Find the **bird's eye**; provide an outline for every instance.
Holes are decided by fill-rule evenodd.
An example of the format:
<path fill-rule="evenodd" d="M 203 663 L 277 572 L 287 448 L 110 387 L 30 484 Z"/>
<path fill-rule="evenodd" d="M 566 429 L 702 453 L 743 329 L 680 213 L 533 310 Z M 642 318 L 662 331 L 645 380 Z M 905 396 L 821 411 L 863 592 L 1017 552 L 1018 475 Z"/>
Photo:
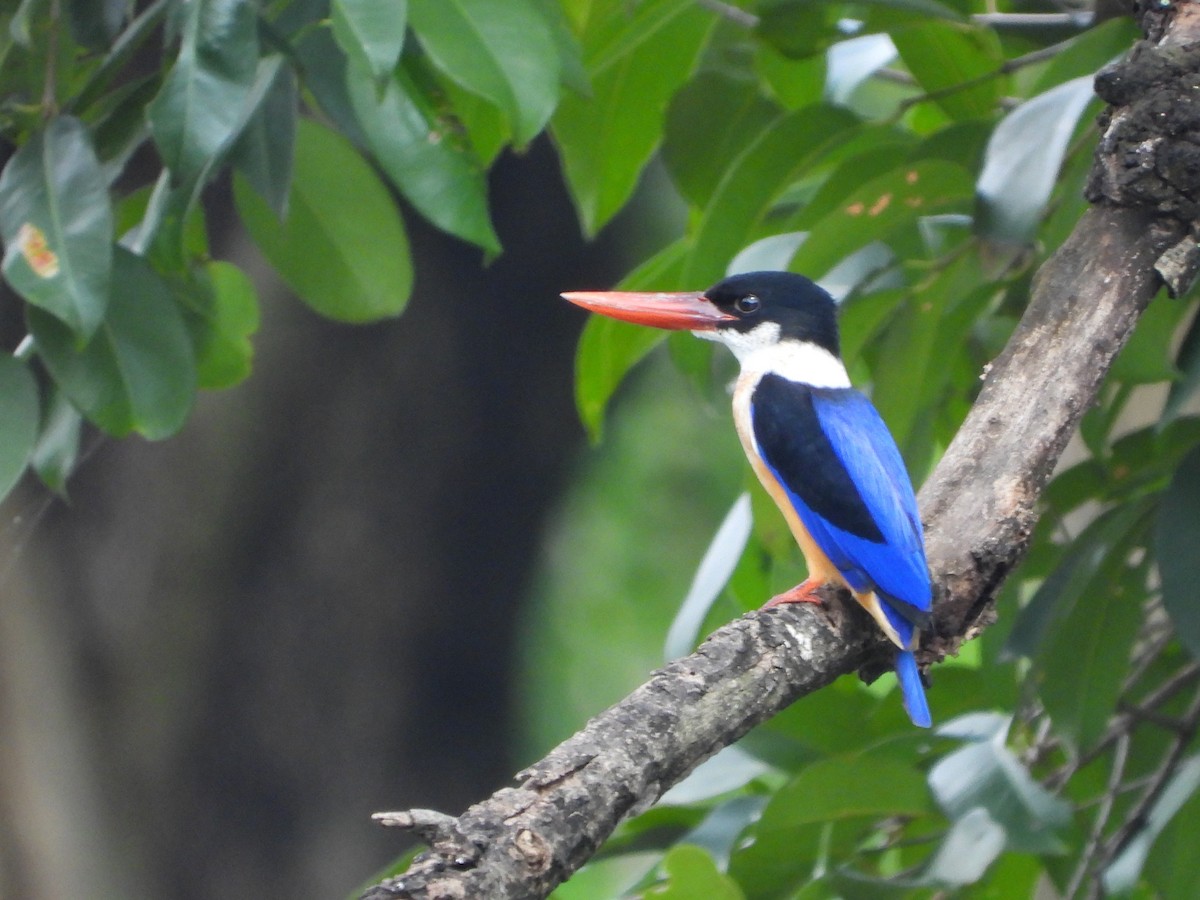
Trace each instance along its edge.
<path fill-rule="evenodd" d="M 752 294 L 748 294 L 737 299 L 734 304 L 736 311 L 742 314 L 751 314 L 757 312 L 761 306 L 761 302 L 759 298 Z"/>

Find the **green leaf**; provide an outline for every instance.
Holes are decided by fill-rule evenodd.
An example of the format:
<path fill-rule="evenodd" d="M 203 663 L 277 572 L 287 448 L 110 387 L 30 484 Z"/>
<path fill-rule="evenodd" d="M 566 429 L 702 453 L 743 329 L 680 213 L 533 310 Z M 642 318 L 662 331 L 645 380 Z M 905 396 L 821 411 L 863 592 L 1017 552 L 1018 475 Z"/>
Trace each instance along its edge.
<path fill-rule="evenodd" d="M 542 130 L 557 105 L 559 89 L 559 52 L 547 21 L 530 0 L 507 0 L 502 5 L 489 0 L 410 0 L 410 18 L 414 32 L 434 64 L 456 83 L 495 104 L 509 120 L 517 146 L 524 146 Z"/>
<path fill-rule="evenodd" d="M 66 6 L 67 18 L 72 36 L 77 43 L 92 50 L 102 50 L 107 48 L 120 32 L 123 22 L 133 6 L 126 0 L 68 0 Z"/>
<path fill-rule="evenodd" d="M 0 177 L 0 231 L 5 247 L 3 273 L 9 284 L 29 302 L 59 318 L 84 340 L 92 335 L 105 315 L 112 267 L 113 216 L 106 183 L 85 126 L 77 119 L 62 115 L 50 121 L 44 131 L 36 134 L 12 156 Z"/>
<path fill-rule="evenodd" d="M 946 815 L 956 821 L 973 814 L 974 810 L 982 809 L 1005 830 L 1007 847 L 1018 852 L 1045 853 L 1060 852 L 1064 844 L 1054 833 L 1069 824 L 1071 811 L 1069 804 L 1043 789 L 1005 745 L 1009 721 L 1007 717 L 991 713 L 977 713 L 963 716 L 938 728 L 938 735 L 967 741 L 962 747 L 939 760 L 928 773 L 929 786 Z"/>
<path fill-rule="evenodd" d="M 231 161 L 236 170 L 240 171 L 259 195 L 264 198 L 282 221 L 286 213 L 286 203 L 291 184 L 297 123 L 297 89 L 294 71 L 278 55 L 262 58 L 259 64 L 260 76 L 271 79 L 263 97 L 241 133 L 231 152 Z"/>
<path fill-rule="evenodd" d="M 1195 835 L 1200 832 L 1200 796 L 1196 793 L 1198 760 L 1195 756 L 1182 760 L 1171 780 L 1150 812 L 1148 826 L 1135 837 L 1106 873 L 1104 883 L 1111 890 L 1119 886 L 1120 881 L 1131 881 L 1125 874 L 1134 875 L 1133 870 L 1146 845 L 1153 844 L 1141 867 L 1143 878 L 1156 888 L 1160 900 L 1192 900 L 1200 891 L 1200 860 L 1195 851 Z M 1169 815 L 1173 807 L 1177 811 Z M 1179 803 L 1186 796 L 1186 802 Z"/>
<path fill-rule="evenodd" d="M 1188 454 L 1180 464 L 1162 497 L 1156 520 L 1154 546 L 1162 583 L 1162 600 L 1182 644 L 1194 658 L 1200 659 L 1200 605 L 1197 601 L 1197 587 L 1200 583 L 1200 555 L 1195 551 L 1200 545 L 1200 447 Z"/>
<path fill-rule="evenodd" d="M 1137 323 L 1136 329 L 1113 363 L 1110 376 L 1130 384 L 1151 384 L 1164 381 L 1173 381 L 1181 375 L 1171 359 L 1172 345 L 1183 318 L 1191 312 L 1191 304 L 1162 297 L 1148 307 Z"/>
<path fill-rule="evenodd" d="M 874 240 L 886 240 L 895 231 L 933 213 L 963 210 L 969 203 L 974 190 L 971 177 L 960 165 L 935 159 L 918 161 L 868 181 L 845 197 L 839 206 L 812 225 L 810 236 L 799 249 L 789 268 L 818 279 L 843 258 Z"/>
<path fill-rule="evenodd" d="M 40 411 L 37 385 L 27 366 L 9 354 L 0 354 L 0 499 L 6 497 L 24 471 L 38 436 Z"/>
<path fill-rule="evenodd" d="M 416 89 L 401 71 L 380 90 L 352 69 L 347 73 L 350 99 L 371 151 L 388 177 L 425 217 L 438 227 L 494 254 L 500 252 L 500 244 L 489 219 L 485 178 L 482 168 L 468 148 L 462 147 L 448 124 L 438 123 L 419 104 Z"/>
<path fill-rule="evenodd" d="M 928 882 L 955 886 L 976 883 L 1004 849 L 1007 835 L 1005 829 L 993 819 L 985 808 L 976 806 L 954 821 L 927 865 L 923 880 Z"/>
<path fill-rule="evenodd" d="M 1144 595 L 1144 583 L 1118 575 L 1110 583 L 1093 581 L 1082 601 L 1076 604 L 1057 632 L 1036 659 L 1029 680 L 1037 686 L 1038 694 L 1059 735 L 1075 748 L 1090 747 L 1100 738 L 1115 711 L 1129 665 L 1132 646 L 1138 634 L 1142 615 L 1140 597 Z M 1117 550 L 1118 562 L 1123 562 L 1124 550 Z"/>
<path fill-rule="evenodd" d="M 1137 831 L 1118 857 L 1111 862 L 1103 876 L 1103 885 L 1110 894 L 1123 894 L 1137 885 L 1147 858 L 1156 839 L 1166 826 L 1200 787 L 1200 756 L 1192 756 L 1182 762 L 1146 816 L 1144 827 Z M 1192 880 L 1195 884 L 1194 851 L 1194 835 L 1193 831 L 1186 862 L 1193 871 Z"/>
<path fill-rule="evenodd" d="M 668 108 L 662 152 L 664 162 L 681 194 L 694 206 L 705 207 L 730 163 L 780 115 L 780 109 L 764 97 L 753 79 L 732 77 L 724 73 L 709 71 L 700 73 L 676 93 Z"/>
<path fill-rule="evenodd" d="M 1033 85 L 1031 95 L 1040 94 L 1055 86 L 1081 76 L 1092 75 L 1099 69 L 1128 51 L 1131 45 L 1141 36 L 1132 17 L 1115 17 L 1094 25 L 1062 45 Z"/>
<path fill-rule="evenodd" d="M 196 356 L 199 386 L 205 388 L 225 388 L 241 382 L 250 374 L 253 357 L 253 346 L 250 338 L 257 330 L 260 321 L 257 296 L 253 283 L 247 275 L 233 264 L 217 261 L 207 264 L 203 288 L 195 302 L 185 307 L 185 320 L 191 333 Z"/>
<path fill-rule="evenodd" d="M 977 184 L 979 207 L 977 219 L 980 231 L 991 238 L 1012 242 L 1024 242 L 1032 239 L 1052 194 L 1067 149 L 1078 122 L 1094 96 L 1091 75 L 1071 80 L 1027 101 L 1008 114 L 994 130 L 987 146 L 984 165 Z"/>
<path fill-rule="evenodd" d="M 44 484 L 60 496 L 66 496 L 66 480 L 74 469 L 78 456 L 82 417 L 61 390 L 51 386 L 47 412 L 41 432 L 32 451 L 30 462 Z"/>
<path fill-rule="evenodd" d="M 930 813 L 931 802 L 924 778 L 917 766 L 878 754 L 850 754 L 822 759 L 807 766 L 772 796 L 755 828 L 753 844 L 734 853 L 729 870 L 749 898 L 791 896 L 785 892 L 811 875 L 818 860 L 833 852 L 851 850 L 864 823 L 888 816 L 921 816 Z"/>
<path fill-rule="evenodd" d="M 176 183 L 188 184 L 200 178 L 211 160 L 232 141 L 243 118 L 243 103 L 254 81 L 258 59 L 255 5 L 248 0 L 194 0 L 184 8 L 186 13 L 178 57 L 159 94 L 147 109 L 147 119 L 155 142 Z"/>
<path fill-rule="evenodd" d="M 1147 505 L 1143 502 L 1120 506 L 1102 513 L 1068 546 L 1057 566 L 1019 613 L 1004 649 L 1003 657 L 1007 659 L 1023 656 L 1032 658 L 1041 655 L 1048 644 L 1057 638 L 1077 605 L 1087 597 L 1095 585 L 1106 585 L 1113 582 L 1125 564 L 1123 548 L 1127 548 L 1133 534 L 1147 513 Z"/>
<path fill-rule="evenodd" d="M 891 38 L 904 63 L 923 89 L 931 95 L 939 107 L 955 120 L 991 116 L 1006 85 L 1007 78 L 995 76 L 1004 59 L 998 41 L 993 31 L 968 24 L 936 21 L 929 21 L 920 24 L 901 26 L 890 31 Z"/>
<path fill-rule="evenodd" d="M 695 900 L 702 897 L 714 900 L 741 900 L 743 894 L 734 881 L 720 872 L 711 856 L 698 846 L 678 844 L 669 851 L 663 861 L 667 876 L 667 884 L 646 890 L 644 897 L 659 900 Z"/>
<path fill-rule="evenodd" d="M 1190 325 L 1181 343 L 1177 354 L 1176 363 L 1182 374 L 1181 378 L 1171 385 L 1160 422 L 1159 427 L 1164 428 L 1182 415 L 1186 415 L 1192 401 L 1200 391 L 1200 316 L 1196 316 Z"/>
<path fill-rule="evenodd" d="M 598 442 L 602 434 L 605 409 L 614 392 L 631 368 L 667 337 L 665 332 L 592 314 L 585 325 L 576 354 L 575 369 L 575 397 L 580 416 L 593 442 Z M 670 290 L 675 284 L 687 247 L 680 240 L 661 251 L 628 276 L 621 287 L 627 290 L 649 289 Z"/>
<path fill-rule="evenodd" d="M 79 348 L 73 334 L 56 319 L 31 306 L 27 311 L 28 322 L 39 354 L 55 381 L 76 407 L 101 428 L 117 437 L 135 431 L 150 439 L 160 439 L 175 433 L 183 424 L 193 403 L 196 385 L 196 369 L 191 345 L 181 314 L 167 286 L 143 259 L 118 247 L 114 259 L 114 283 L 121 287 L 113 293 L 104 322 L 87 346 Z"/>
<path fill-rule="evenodd" d="M 407 23 L 406 0 L 331 0 L 331 21 L 334 37 L 347 56 L 354 58 L 377 80 L 382 80 L 394 70 L 399 61 L 404 42 Z"/>
<path fill-rule="evenodd" d="M 783 192 L 833 145 L 838 144 L 851 134 L 858 120 L 843 109 L 825 106 L 812 106 L 788 113 L 760 132 L 728 166 L 697 227 L 692 249 L 683 273 L 684 282 L 696 288 L 706 287 L 721 277 L 733 256 L 750 242 Z M 806 273 L 815 279 L 824 271 Z"/>
<path fill-rule="evenodd" d="M 288 202 L 289 216 L 283 224 L 241 178 L 235 179 L 234 194 L 240 216 L 263 253 L 297 295 L 319 313 L 344 322 L 364 322 L 399 314 L 405 308 L 412 286 L 413 273 L 404 225 L 386 187 L 345 138 L 313 122 L 303 119 L 298 132 L 293 182 Z"/>
<path fill-rule="evenodd" d="M 593 236 L 629 199 L 642 170 L 662 140 L 663 113 L 671 96 L 692 71 L 714 23 L 714 16 L 688 0 L 647 0 L 631 10 L 623 0 L 595 0 L 582 37 L 586 66 L 593 82 L 591 97 L 564 96 L 552 120 L 552 131 L 562 159 L 568 185 L 585 232 Z"/>

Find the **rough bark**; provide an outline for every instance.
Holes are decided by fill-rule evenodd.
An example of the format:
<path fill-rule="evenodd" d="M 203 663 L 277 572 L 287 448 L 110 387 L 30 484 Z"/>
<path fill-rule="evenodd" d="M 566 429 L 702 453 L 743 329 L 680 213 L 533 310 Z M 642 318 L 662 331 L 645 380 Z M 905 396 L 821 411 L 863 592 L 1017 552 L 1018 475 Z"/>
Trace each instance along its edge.
<path fill-rule="evenodd" d="M 694 654 L 671 664 L 518 777 L 519 787 L 504 789 L 455 818 L 422 811 L 384 815 L 384 823 L 414 829 L 431 847 L 405 873 L 370 890 L 368 898 L 542 898 L 587 859 L 622 818 L 645 808 L 700 762 L 798 698 L 857 668 L 873 674 L 885 658 L 885 648 L 842 597 L 830 596 L 823 608 L 805 605 L 752 612 L 715 632 Z M 987 369 L 978 402 L 920 494 L 930 567 L 937 589 L 935 624 L 920 654 L 926 664 L 942 659 L 992 621 L 995 592 L 1025 552 L 1038 513 L 1037 501 L 1082 414 L 1093 404 L 1109 367 L 1162 282 L 1156 266 L 1165 252 L 1188 246 L 1186 192 L 1179 186 L 1170 200 L 1124 207 L 1102 189 L 1069 238 L 1039 272 L 1026 313 L 1004 352 Z M 1137 51 L 1146 55 L 1182 42 L 1158 9 L 1146 28 L 1158 43 Z M 1093 183 L 1126 168 L 1113 157 L 1120 140 L 1104 143 Z M 1183 158 L 1170 148 L 1179 134 L 1156 144 L 1156 159 Z M 1149 93 L 1124 86 L 1122 95 L 1132 104 Z M 1108 110 L 1104 126 L 1127 115 L 1121 105 Z M 1161 59 L 1147 70 L 1158 73 L 1171 65 Z M 1190 10 L 1178 20 L 1191 32 Z"/>

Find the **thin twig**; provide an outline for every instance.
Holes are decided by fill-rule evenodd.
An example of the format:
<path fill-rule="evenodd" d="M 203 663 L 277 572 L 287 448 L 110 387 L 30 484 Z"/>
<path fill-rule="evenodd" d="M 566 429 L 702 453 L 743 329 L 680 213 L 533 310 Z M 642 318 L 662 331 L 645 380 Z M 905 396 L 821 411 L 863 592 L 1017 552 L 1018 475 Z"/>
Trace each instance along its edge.
<path fill-rule="evenodd" d="M 1112 766 L 1092 827 L 1076 868 L 1064 893 L 1064 897 L 1068 900 L 1076 895 L 1091 866 L 1091 861 L 1101 846 L 1104 831 L 1124 775 L 1131 739 L 1129 733 L 1124 733 L 1117 739 Z"/>
<path fill-rule="evenodd" d="M 696 0 L 697 5 L 707 9 L 736 24 L 749 29 L 756 29 L 760 23 L 760 18 L 756 15 L 733 5 L 719 0 Z"/>

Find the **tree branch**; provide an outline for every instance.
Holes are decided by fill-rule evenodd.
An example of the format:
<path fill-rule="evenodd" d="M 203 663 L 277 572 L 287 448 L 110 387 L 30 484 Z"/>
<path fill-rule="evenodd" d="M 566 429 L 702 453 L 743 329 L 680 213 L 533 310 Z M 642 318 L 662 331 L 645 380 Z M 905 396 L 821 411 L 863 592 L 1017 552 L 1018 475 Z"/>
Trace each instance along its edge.
<path fill-rule="evenodd" d="M 806 604 L 752 612 L 719 629 L 693 654 L 669 664 L 622 701 L 591 720 L 586 727 L 517 777 L 518 787 L 503 789 L 454 819 L 425 811 L 383 814 L 393 824 L 416 829 L 432 849 L 418 857 L 407 872 L 367 891 L 366 898 L 542 898 L 584 863 L 624 817 L 645 809 L 701 762 L 799 698 L 856 669 L 870 675 L 890 665 L 891 652 L 857 606 L 833 592 L 821 607 Z M 935 622 L 919 655 L 926 665 L 948 656 L 995 619 L 994 594 L 1025 552 L 1037 515 L 1036 502 L 1084 412 L 1093 404 L 1109 367 L 1162 282 L 1154 267 L 1164 252 L 1179 245 L 1187 231 L 1173 210 L 1101 206 L 1091 208 L 1035 279 L 1030 304 L 1006 349 L 987 369 L 977 403 L 920 494 L 929 563 L 937 591 Z"/>

